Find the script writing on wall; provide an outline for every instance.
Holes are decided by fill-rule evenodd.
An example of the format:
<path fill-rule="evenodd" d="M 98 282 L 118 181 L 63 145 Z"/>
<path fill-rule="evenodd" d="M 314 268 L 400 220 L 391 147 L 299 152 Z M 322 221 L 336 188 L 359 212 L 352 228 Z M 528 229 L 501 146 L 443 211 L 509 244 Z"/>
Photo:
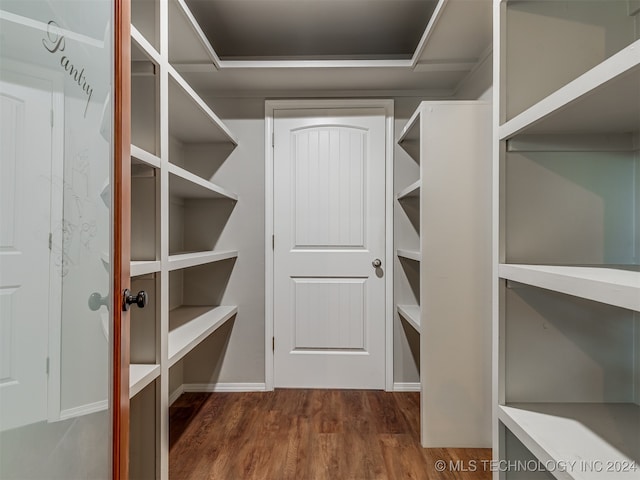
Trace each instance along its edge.
<path fill-rule="evenodd" d="M 88 82 L 85 73 L 85 68 L 74 65 L 67 55 L 61 55 L 60 60 L 60 65 L 69 75 L 85 94 L 87 98 L 84 113 L 86 119 L 87 110 L 93 93 L 93 88 Z M 42 40 L 44 46 L 50 53 L 54 54 L 58 52 L 65 52 L 66 44 L 65 36 L 61 34 L 61 30 L 59 26 L 54 20 L 48 21 L 47 37 Z"/>

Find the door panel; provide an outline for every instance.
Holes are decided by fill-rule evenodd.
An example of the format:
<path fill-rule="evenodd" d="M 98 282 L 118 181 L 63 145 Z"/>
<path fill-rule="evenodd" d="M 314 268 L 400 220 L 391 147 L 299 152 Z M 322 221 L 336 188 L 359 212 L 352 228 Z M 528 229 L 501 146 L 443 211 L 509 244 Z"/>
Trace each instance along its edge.
<path fill-rule="evenodd" d="M 364 338 L 365 315 L 366 308 L 365 285 L 366 279 L 331 278 L 292 278 L 294 287 L 293 300 L 295 306 L 294 317 L 294 336 L 293 353 L 310 349 L 347 350 L 361 350 L 365 349 Z"/>
<path fill-rule="evenodd" d="M 293 167 L 295 171 L 295 197 L 293 203 L 295 214 L 295 248 L 315 248 L 364 247 L 364 189 L 366 160 L 363 156 L 367 132 L 362 130 L 346 127 L 311 127 L 292 132 L 292 148 L 294 152 Z"/>
<path fill-rule="evenodd" d="M 275 233 L 274 262 L 274 328 L 275 338 L 274 361 L 275 387 L 340 388 L 385 388 L 385 290 L 384 267 L 378 270 L 371 265 L 374 258 L 385 259 L 385 110 L 378 108 L 279 110 L 274 115 L 274 228 Z"/>
<path fill-rule="evenodd" d="M 121 238 L 113 234 L 117 219 L 111 201 L 123 180 L 114 167 L 114 151 L 119 151 L 113 119 L 129 113 L 115 110 L 120 94 L 114 87 L 114 60 L 122 56 L 114 50 L 114 27 L 119 25 L 120 0 L 96 0 L 89 2 L 62 0 L 1 0 L 0 11 L 0 204 L 0 478 L 41 479 L 108 479 L 117 477 L 120 468 L 113 469 L 114 449 L 112 432 L 120 426 L 119 409 L 113 402 L 114 380 L 119 381 L 111 363 L 120 353 L 121 333 L 113 321 L 119 319 L 120 294 L 111 290 L 121 261 L 128 263 L 130 258 L 113 254 L 119 250 Z"/>

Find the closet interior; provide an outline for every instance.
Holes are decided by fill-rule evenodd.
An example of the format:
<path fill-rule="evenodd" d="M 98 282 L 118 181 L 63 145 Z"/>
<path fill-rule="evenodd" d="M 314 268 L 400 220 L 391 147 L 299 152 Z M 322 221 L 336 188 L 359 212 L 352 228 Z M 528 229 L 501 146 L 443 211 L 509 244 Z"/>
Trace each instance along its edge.
<path fill-rule="evenodd" d="M 636 0 L 544 1 L 440 0 L 407 69 L 433 74 L 434 82 L 419 90 L 371 90 L 371 97 L 395 98 L 394 205 L 394 272 L 393 389 L 421 390 L 421 425 L 423 447 L 493 447 L 494 460 L 640 461 L 640 207 L 640 5 Z M 131 290 L 149 292 L 150 304 L 131 313 L 131 478 L 168 478 L 168 407 L 187 387 L 209 389 L 222 369 L 243 356 L 261 360 L 270 347 L 264 337 L 264 324 L 241 316 L 264 307 L 264 251 L 244 253 L 241 244 L 264 227 L 255 217 L 240 217 L 245 205 L 263 215 L 264 205 L 237 193 L 229 180 L 230 163 L 252 155 L 254 170 L 236 166 L 236 172 L 264 188 L 264 99 L 288 96 L 281 90 L 273 90 L 272 71 L 264 74 L 270 86 L 259 92 L 201 91 L 197 73 L 219 69 L 220 60 L 185 0 L 132 0 Z M 252 268 L 253 275 L 241 274 L 257 305 L 244 305 L 229 288 L 241 268 Z M 310 84 L 307 97 L 347 97 L 343 89 L 319 91 L 302 69 L 292 71 Z M 576 471 L 566 477 L 554 472 L 529 472 L 526 478 L 591 478 Z M 264 388 L 264 371 L 239 378 L 255 389 Z M 239 328 L 250 342 L 244 351 L 231 336 Z M 335 72 L 327 74 L 327 85 L 335 85 Z M 246 76 L 262 75 L 258 69 L 246 69 Z M 306 86 L 290 94 L 298 99 Z M 439 397 L 438 392 L 458 393 Z"/>

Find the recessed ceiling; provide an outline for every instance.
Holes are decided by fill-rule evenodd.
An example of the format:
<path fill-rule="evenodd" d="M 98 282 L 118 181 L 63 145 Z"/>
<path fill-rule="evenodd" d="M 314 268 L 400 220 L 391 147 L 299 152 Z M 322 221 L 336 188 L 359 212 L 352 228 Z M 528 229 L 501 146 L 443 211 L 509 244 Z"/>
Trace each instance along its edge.
<path fill-rule="evenodd" d="M 426 27 L 437 2 L 429 0 L 186 0 L 188 5 L 220 59 L 345 59 L 404 59 L 411 58 Z"/>

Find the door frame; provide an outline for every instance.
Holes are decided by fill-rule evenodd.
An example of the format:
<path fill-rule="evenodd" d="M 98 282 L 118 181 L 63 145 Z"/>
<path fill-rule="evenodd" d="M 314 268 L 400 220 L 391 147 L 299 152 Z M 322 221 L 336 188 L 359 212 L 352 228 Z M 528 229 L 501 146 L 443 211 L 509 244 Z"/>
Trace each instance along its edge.
<path fill-rule="evenodd" d="M 385 112 L 385 231 L 385 265 L 387 265 L 385 279 L 385 391 L 393 391 L 393 251 L 393 185 L 394 121 L 394 99 L 293 99 L 291 100 L 265 100 L 265 107 L 265 345 L 265 390 L 274 391 L 274 361 L 273 348 L 274 324 L 274 253 L 272 240 L 274 233 L 274 153 L 273 143 L 274 129 L 274 115 L 277 110 L 337 108 L 383 108 Z"/>
<path fill-rule="evenodd" d="M 130 231 L 131 227 L 130 212 L 131 185 L 130 170 L 131 120 L 131 86 L 130 79 L 131 45 L 130 33 L 131 11 L 130 0 L 113 0 L 113 92 L 112 181 L 112 255 L 113 255 L 111 312 L 113 312 L 111 365 L 112 383 L 111 396 L 112 418 L 112 480 L 125 480 L 129 478 L 129 418 L 130 414 L 129 391 L 129 369 L 130 359 L 129 336 L 129 313 L 124 311 L 122 307 L 123 290 L 130 287 Z"/>

